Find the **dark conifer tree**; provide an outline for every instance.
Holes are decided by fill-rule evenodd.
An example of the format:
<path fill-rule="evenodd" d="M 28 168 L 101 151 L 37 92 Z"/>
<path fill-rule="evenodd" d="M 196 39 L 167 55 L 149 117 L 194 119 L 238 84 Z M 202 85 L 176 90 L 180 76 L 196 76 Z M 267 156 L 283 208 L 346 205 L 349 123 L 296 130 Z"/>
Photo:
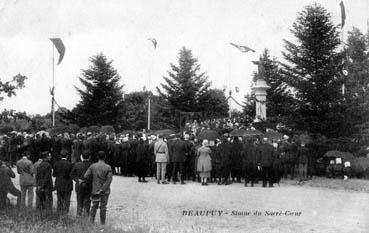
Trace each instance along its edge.
<path fill-rule="evenodd" d="M 321 133 L 328 136 L 336 136 L 340 135 L 344 119 L 342 105 L 342 97 L 341 92 L 342 78 L 340 74 L 343 59 L 342 54 L 339 50 L 340 41 L 337 27 L 332 23 L 330 14 L 320 4 L 314 4 L 306 7 L 298 16 L 292 27 L 291 31 L 297 41 L 295 43 L 285 40 L 285 52 L 282 53 L 287 62 L 283 67 L 284 79 L 293 93 L 297 102 L 297 107 L 294 117 L 296 125 L 301 129 L 316 133 Z"/>
<path fill-rule="evenodd" d="M 122 120 L 124 104 L 123 103 L 123 94 L 122 90 L 123 86 L 119 83 L 121 78 L 116 69 L 112 65 L 112 61 L 109 61 L 102 53 L 90 58 L 91 65 L 87 70 L 82 70 L 82 73 L 79 79 L 85 88 L 76 88 L 81 97 L 80 101 L 72 111 L 72 115 L 75 121 L 79 126 L 104 125 L 112 125 L 119 128 Z"/>

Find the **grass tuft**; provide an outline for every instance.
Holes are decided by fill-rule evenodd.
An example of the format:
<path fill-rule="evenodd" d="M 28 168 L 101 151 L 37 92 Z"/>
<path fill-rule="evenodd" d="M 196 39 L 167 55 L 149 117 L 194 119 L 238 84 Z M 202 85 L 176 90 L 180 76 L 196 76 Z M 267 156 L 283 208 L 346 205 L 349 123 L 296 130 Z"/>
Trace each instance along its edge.
<path fill-rule="evenodd" d="M 92 224 L 85 218 L 79 218 L 67 215 L 61 215 L 56 213 L 44 212 L 33 210 L 11 208 L 9 209 L 0 211 L 0 228 L 2 233 L 99 233 L 103 232 L 108 233 L 135 233 L 148 232 L 143 229 L 136 227 L 129 230 L 116 229 L 110 226 L 102 226 L 98 224 Z"/>

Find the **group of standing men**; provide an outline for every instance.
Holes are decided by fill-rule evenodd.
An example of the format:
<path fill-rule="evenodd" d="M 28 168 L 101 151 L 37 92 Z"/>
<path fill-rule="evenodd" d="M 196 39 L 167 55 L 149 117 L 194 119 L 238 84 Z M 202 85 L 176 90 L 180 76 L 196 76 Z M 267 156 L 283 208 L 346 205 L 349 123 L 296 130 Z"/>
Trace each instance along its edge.
<path fill-rule="evenodd" d="M 15 175 L 9 163 L 1 161 L 0 172 L 0 209 L 7 208 L 7 193 L 17 196 L 17 206 L 24 207 L 33 208 L 34 190 L 35 186 L 36 198 L 35 207 L 41 211 L 52 211 L 53 203 L 53 192 L 56 191 L 57 199 L 57 211 L 62 214 L 66 214 L 69 212 L 71 196 L 73 189 L 73 180 L 75 183 L 75 188 L 77 203 L 77 216 L 82 216 L 89 217 L 92 222 L 94 222 L 97 210 L 100 204 L 100 220 L 101 224 L 105 224 L 106 216 L 106 209 L 110 192 L 110 185 L 112 181 L 112 170 L 110 166 L 105 163 L 106 156 L 104 151 L 98 151 L 98 160 L 95 164 L 90 162 L 90 156 L 87 152 L 81 155 L 81 161 L 73 163 L 68 160 L 69 155 L 67 151 L 61 151 L 60 159 L 51 164 L 51 154 L 46 151 L 41 153 L 39 160 L 34 163 L 25 155 L 15 163 L 19 174 L 19 179 L 20 191 L 16 188 L 11 180 Z M 54 184 L 52 177 L 56 177 Z"/>

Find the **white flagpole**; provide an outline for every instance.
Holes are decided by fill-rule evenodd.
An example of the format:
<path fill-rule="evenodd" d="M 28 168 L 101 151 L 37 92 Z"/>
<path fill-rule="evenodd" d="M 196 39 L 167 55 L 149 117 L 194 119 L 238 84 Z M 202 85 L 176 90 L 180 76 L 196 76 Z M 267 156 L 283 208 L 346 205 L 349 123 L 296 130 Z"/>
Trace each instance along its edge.
<path fill-rule="evenodd" d="M 51 91 L 52 99 L 52 126 L 55 127 L 55 98 L 54 93 L 55 89 L 54 82 L 55 77 L 53 76 L 55 76 L 54 67 L 54 45 L 52 42 L 52 87 Z"/>
<path fill-rule="evenodd" d="M 151 75 L 153 59 L 152 53 L 151 55 L 150 57 L 150 61 L 148 79 L 148 107 L 147 124 L 147 130 L 150 131 L 151 125 L 151 95 L 150 96 L 151 88 Z M 150 48 L 150 53 L 151 53 L 151 49 Z M 151 47 L 151 44 L 150 45 Z"/>

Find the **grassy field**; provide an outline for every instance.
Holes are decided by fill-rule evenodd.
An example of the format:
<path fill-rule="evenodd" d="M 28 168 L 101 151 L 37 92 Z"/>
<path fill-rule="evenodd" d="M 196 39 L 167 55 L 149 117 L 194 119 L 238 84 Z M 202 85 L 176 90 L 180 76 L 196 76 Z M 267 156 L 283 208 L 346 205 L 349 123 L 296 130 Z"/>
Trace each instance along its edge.
<path fill-rule="evenodd" d="M 346 180 L 340 179 L 331 179 L 323 177 L 315 177 L 311 180 L 306 181 L 301 184 L 303 186 L 307 186 L 311 187 L 322 188 L 340 190 L 351 191 L 364 192 L 369 193 L 369 180 L 359 179 L 350 179 Z M 281 183 L 292 185 L 298 185 L 296 181 L 297 180 L 282 180 Z"/>
<path fill-rule="evenodd" d="M 138 228 L 129 230 L 116 229 L 109 226 L 103 226 L 91 224 L 86 218 L 78 218 L 68 215 L 59 215 L 55 213 L 41 213 L 37 211 L 25 209 L 21 210 L 14 208 L 0 211 L 0 232 L 3 233 L 98 233 L 102 232 L 111 233 L 140 233 L 147 232 L 147 230 Z"/>

